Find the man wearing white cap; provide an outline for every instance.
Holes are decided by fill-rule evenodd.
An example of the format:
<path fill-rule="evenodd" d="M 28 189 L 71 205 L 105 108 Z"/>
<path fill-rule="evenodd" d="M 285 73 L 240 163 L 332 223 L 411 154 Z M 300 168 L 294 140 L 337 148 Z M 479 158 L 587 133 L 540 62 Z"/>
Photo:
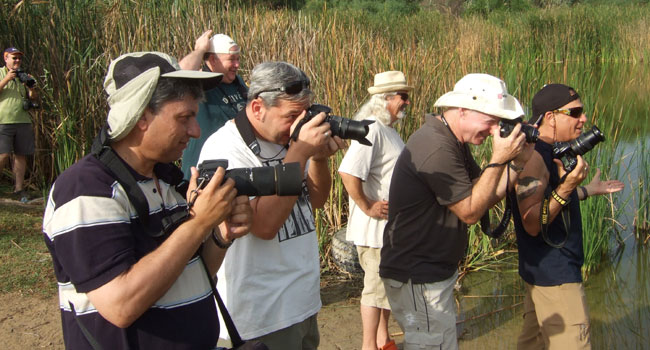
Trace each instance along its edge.
<path fill-rule="evenodd" d="M 390 314 L 390 308 L 383 284 L 379 276 L 379 256 L 383 241 L 383 234 L 388 215 L 388 193 L 391 177 L 398 157 L 405 145 L 393 125 L 405 116 L 404 110 L 410 103 L 408 93 L 414 88 L 407 84 L 404 74 L 398 71 L 388 71 L 374 75 L 374 85 L 367 89 L 371 96 L 355 116 L 356 120 L 373 120 L 366 137 L 373 145 L 368 147 L 354 140 L 345 155 L 338 170 L 344 185 L 350 197 L 349 203 L 350 213 L 348 219 L 346 240 L 352 241 L 356 245 L 360 263 L 364 271 L 364 286 L 360 302 L 360 309 L 363 327 L 363 350 L 375 349 L 390 350 L 398 349 L 388 333 L 388 321 Z"/>
<path fill-rule="evenodd" d="M 186 179 L 190 178 L 190 168 L 197 165 L 199 154 L 206 139 L 224 125 L 226 121 L 233 119 L 238 113 L 246 107 L 247 87 L 243 80 L 237 73 L 240 66 L 240 48 L 232 38 L 224 34 L 218 34 L 211 36 L 213 30 L 207 30 L 195 41 L 195 49 L 178 63 L 183 69 L 194 70 L 202 69 L 206 71 L 223 74 L 223 79 L 216 87 L 205 92 L 205 101 L 200 103 L 197 118 L 201 131 L 201 135 L 190 141 L 182 156 L 182 169 Z"/>
<path fill-rule="evenodd" d="M 59 297 L 65 346 L 70 349 L 209 349 L 216 347 L 219 331 L 219 324 L 208 273 L 214 275 L 226 253 L 219 243 L 245 235 L 251 226 L 252 212 L 246 196 L 237 197 L 233 181 L 229 179 L 221 185 L 225 172 L 221 168 L 200 192 L 195 191 L 198 172 L 194 168 L 188 191 L 180 193 L 176 186 L 183 179 L 180 170 L 170 163 L 179 158 L 189 139 L 200 134 L 196 116 L 203 89 L 217 83 L 220 75 L 213 73 L 181 70 L 174 58 L 158 52 L 140 52 L 123 55 L 111 62 L 104 84 L 109 103 L 108 128 L 102 130 L 99 147 L 63 172 L 52 186 L 43 221 L 44 238 L 52 257 L 59 288 Z"/>
<path fill-rule="evenodd" d="M 393 314 L 405 334 L 404 349 L 457 349 L 456 320 L 453 288 L 458 275 L 457 268 L 464 255 L 468 243 L 467 226 L 476 223 L 486 211 L 506 195 L 506 186 L 512 188 L 519 172 L 533 152 L 532 144 L 527 144 L 519 123 L 507 138 L 500 137 L 498 125 L 500 119 L 514 120 L 524 114 L 517 100 L 508 94 L 504 81 L 486 74 L 468 74 L 455 84 L 454 90 L 445 94 L 433 105 L 444 109 L 441 115 L 426 115 L 425 124 L 410 137 L 395 166 L 389 193 L 389 213 L 381 255 L 380 271 Z M 480 145 L 492 134 L 492 156 L 489 163 L 482 172 L 472 156 L 468 144 Z"/>

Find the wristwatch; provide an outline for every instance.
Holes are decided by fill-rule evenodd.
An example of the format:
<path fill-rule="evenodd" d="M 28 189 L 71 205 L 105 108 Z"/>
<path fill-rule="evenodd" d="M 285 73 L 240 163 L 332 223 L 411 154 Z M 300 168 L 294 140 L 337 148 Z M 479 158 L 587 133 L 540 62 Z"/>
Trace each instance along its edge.
<path fill-rule="evenodd" d="M 222 241 L 221 235 L 217 234 L 217 230 L 213 229 L 212 232 L 212 239 L 215 244 L 218 247 L 222 249 L 226 249 L 230 247 L 233 243 L 234 239 L 231 241 L 227 243 Z"/>
<path fill-rule="evenodd" d="M 514 164 L 513 162 L 509 162 L 507 166 L 518 174 L 522 172 L 524 169 L 524 167 L 519 167 L 515 165 Z"/>

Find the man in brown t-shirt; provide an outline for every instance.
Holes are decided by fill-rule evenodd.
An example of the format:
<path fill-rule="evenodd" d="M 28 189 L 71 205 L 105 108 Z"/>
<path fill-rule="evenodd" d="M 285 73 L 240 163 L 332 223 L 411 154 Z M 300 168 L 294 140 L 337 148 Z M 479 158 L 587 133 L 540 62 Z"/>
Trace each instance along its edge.
<path fill-rule="evenodd" d="M 501 200 L 506 195 L 506 185 L 511 188 L 533 151 L 532 144 L 527 144 L 519 123 L 507 137 L 500 137 L 498 125 L 500 119 L 514 120 L 524 114 L 519 102 L 507 93 L 505 83 L 498 78 L 485 74 L 469 74 L 457 82 L 453 90 L 440 97 L 433 106 L 445 108 L 442 115 L 426 115 L 425 124 L 412 135 L 397 161 L 391 182 L 389 200 L 389 218 L 384 233 L 384 243 L 381 253 L 380 272 L 393 313 L 405 334 L 404 349 L 457 349 L 455 305 L 453 299 L 453 288 L 457 275 L 457 267 L 463 257 L 467 244 L 467 225 L 476 223 L 488 209 Z M 482 173 L 470 152 L 468 144 L 480 145 L 492 134 L 492 156 L 489 164 Z M 506 184 L 508 171 L 511 183 Z"/>

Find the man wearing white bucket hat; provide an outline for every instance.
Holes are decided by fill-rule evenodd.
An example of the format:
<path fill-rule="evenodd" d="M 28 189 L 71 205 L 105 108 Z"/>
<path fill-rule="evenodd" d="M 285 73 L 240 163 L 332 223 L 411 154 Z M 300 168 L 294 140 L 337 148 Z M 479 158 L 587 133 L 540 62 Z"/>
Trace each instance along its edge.
<path fill-rule="evenodd" d="M 444 108 L 440 115 L 426 115 L 425 124 L 410 137 L 395 166 L 389 193 L 389 213 L 381 255 L 380 271 L 393 314 L 405 334 L 404 349 L 457 349 L 456 319 L 453 289 L 458 275 L 457 268 L 464 255 L 468 243 L 467 226 L 476 223 L 486 211 L 505 196 L 507 187 L 512 188 L 518 174 L 517 170 L 522 168 L 532 154 L 532 144 L 527 144 L 519 123 L 506 138 L 500 136 L 498 123 L 501 119 L 514 120 L 524 114 L 519 102 L 509 94 L 503 81 L 487 74 L 468 74 L 456 83 L 453 91 L 446 93 L 435 102 L 434 106 Z M 489 163 L 482 172 L 472 156 L 468 144 L 480 145 L 492 134 L 492 156 Z"/>
<path fill-rule="evenodd" d="M 223 80 L 212 89 L 205 92 L 205 100 L 199 104 L 197 118 L 201 131 L 201 135 L 190 141 L 183 154 L 181 167 L 187 180 L 190 176 L 190 168 L 197 165 L 198 158 L 206 139 L 220 128 L 229 120 L 233 119 L 237 113 L 245 108 L 248 88 L 242 78 L 237 74 L 240 66 L 240 47 L 230 36 L 223 34 L 218 34 L 211 36 L 213 30 L 206 30 L 196 41 L 194 50 L 180 60 L 179 64 L 183 69 L 198 70 L 203 66 L 203 70 L 223 74 Z"/>
<path fill-rule="evenodd" d="M 247 196 L 236 196 L 233 179 L 223 182 L 225 170 L 220 168 L 207 186 L 196 192 L 198 173 L 195 168 L 187 192 L 179 190 L 182 174 L 171 162 L 176 161 L 190 138 L 197 137 L 200 131 L 195 117 L 203 90 L 219 82 L 220 75 L 213 73 L 181 70 L 174 58 L 160 52 L 137 52 L 123 55 L 112 61 L 104 83 L 110 108 L 107 123 L 91 153 L 63 172 L 52 186 L 43 221 L 44 238 L 52 257 L 58 283 L 64 343 L 68 349 L 210 349 L 216 347 L 219 331 L 219 323 L 209 276 L 215 274 L 225 254 L 218 241 L 228 241 L 246 234 L 252 222 L 252 211 Z M 189 205 L 185 199 L 186 194 L 191 200 Z M 224 220 L 234 225 L 224 225 Z"/>
<path fill-rule="evenodd" d="M 344 185 L 350 197 L 349 203 L 350 213 L 348 219 L 346 239 L 356 244 L 360 264 L 364 271 L 364 286 L 360 302 L 360 306 L 363 329 L 363 350 L 374 349 L 397 349 L 388 332 L 388 321 L 390 314 L 390 308 L 379 273 L 379 256 L 383 241 L 383 232 L 388 216 L 388 192 L 395 163 L 404 146 L 403 141 L 392 125 L 406 116 L 404 110 L 410 103 L 408 93 L 414 88 L 407 84 L 404 74 L 398 71 L 389 71 L 375 74 L 374 85 L 367 89 L 371 96 L 355 116 L 356 120 L 373 120 L 366 137 L 373 145 L 368 147 L 354 140 L 345 155 L 338 170 Z"/>

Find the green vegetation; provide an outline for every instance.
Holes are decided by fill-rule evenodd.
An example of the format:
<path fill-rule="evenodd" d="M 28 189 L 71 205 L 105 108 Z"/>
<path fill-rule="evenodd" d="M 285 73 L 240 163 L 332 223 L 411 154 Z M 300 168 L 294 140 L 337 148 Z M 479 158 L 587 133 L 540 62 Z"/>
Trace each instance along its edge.
<path fill-rule="evenodd" d="M 105 121 L 107 110 L 102 84 L 108 62 L 127 51 L 159 50 L 180 57 L 191 51 L 195 38 L 208 28 L 231 34 L 243 48 L 241 72 L 245 79 L 254 65 L 267 60 L 284 60 L 302 67 L 312 78 L 317 101 L 331 106 L 337 115 L 351 116 L 367 98 L 367 89 L 375 73 L 393 69 L 404 71 L 410 84 L 416 87 L 409 117 L 398 129 L 405 139 L 422 124 L 424 113 L 429 112 L 434 101 L 466 73 L 482 71 L 505 79 L 511 93 L 527 105 L 534 93 L 546 83 L 559 82 L 575 86 L 581 94 L 593 124 L 597 124 L 609 139 L 587 155 L 592 168 L 600 167 L 605 175 L 614 176 L 622 155 L 617 154 L 617 145 L 647 134 L 647 104 L 649 71 L 643 66 L 650 57 L 650 9 L 645 4 L 630 1 L 617 5 L 558 0 L 512 1 L 420 1 L 418 10 L 397 11 L 395 6 L 414 5 L 413 1 L 270 1 L 209 1 L 137 2 L 124 0 L 47 1 L 0 2 L 0 44 L 17 46 L 25 50 L 28 71 L 35 75 L 42 90 L 42 108 L 34 117 L 38 149 L 32 169 L 32 181 L 45 192 L 55 177 L 87 152 L 95 133 Z M 583 208 L 586 232 L 597 237 L 584 239 L 588 258 L 586 272 L 593 268 L 608 249 L 608 238 L 617 231 L 615 201 L 602 197 L 585 202 Z M 335 231 L 345 224 L 347 213 L 347 198 L 339 177 L 335 176 L 328 205 L 317 213 L 322 255 L 327 256 L 329 237 L 326 233 Z M 494 246 L 473 226 L 466 269 L 481 268 L 498 259 L 511 255 L 512 237 Z M 648 222 L 648 153 L 639 145 L 639 163 L 646 166 L 639 182 L 628 182 L 635 189 L 640 227 Z M 490 156 L 489 145 L 473 149 L 477 159 L 485 165 Z M 336 174 L 341 155 L 331 161 L 332 174 Z"/>
<path fill-rule="evenodd" d="M 50 296 L 56 292 L 56 281 L 53 273 L 50 255 L 44 243 L 41 227 L 43 211 L 43 207 L 25 206 L 18 206 L 14 204 L 0 204 L 0 262 L 0 293 L 12 292 L 23 293 L 31 295 Z"/>

